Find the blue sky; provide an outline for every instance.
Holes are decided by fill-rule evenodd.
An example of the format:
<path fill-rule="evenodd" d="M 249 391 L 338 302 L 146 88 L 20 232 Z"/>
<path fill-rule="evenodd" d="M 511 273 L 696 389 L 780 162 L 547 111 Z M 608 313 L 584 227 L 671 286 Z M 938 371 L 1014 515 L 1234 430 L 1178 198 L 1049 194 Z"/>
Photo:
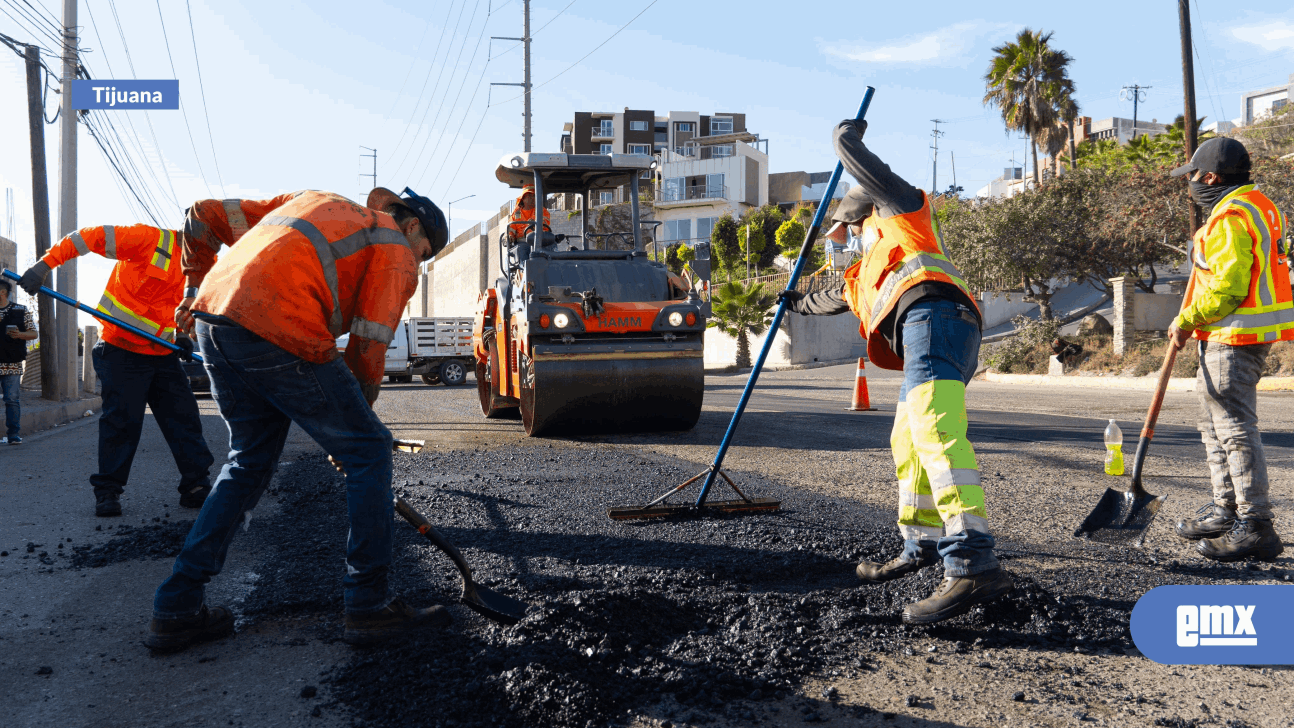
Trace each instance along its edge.
<path fill-rule="evenodd" d="M 563 124 L 578 110 L 650 109 L 746 112 L 748 128 L 768 139 L 772 171 L 827 170 L 834 164 L 829 129 L 853 112 L 866 84 L 877 86 L 867 141 L 897 171 L 917 186 L 930 187 L 932 118 L 947 119 L 939 146 L 939 187 L 951 183 L 954 154 L 958 183 L 972 192 L 1028 153 L 1025 140 L 1004 133 L 1000 116 L 980 103 L 990 50 L 1025 26 L 1055 32 L 1052 43 L 1075 57 L 1072 69 L 1082 113 L 1096 119 L 1132 115 L 1131 103 L 1118 98 L 1123 85 L 1151 86 L 1138 117 L 1168 121 L 1182 111 L 1177 3 L 863 3 L 810 6 L 665 0 L 612 3 L 583 0 L 535 0 L 532 6 L 535 150 L 556 149 Z M 488 36 L 520 36 L 521 0 L 462 0 L 410 3 L 268 0 L 192 0 L 193 32 L 182 2 L 139 0 L 106 0 L 80 0 L 84 62 L 98 78 L 132 78 L 122 34 L 137 78 L 178 78 L 189 123 L 179 111 L 111 112 L 152 190 L 164 225 L 177 225 L 186 204 L 205 197 L 258 197 L 301 188 L 327 189 L 358 198 L 370 164 L 359 146 L 376 147 L 378 183 L 398 190 L 408 185 L 441 204 L 475 194 L 452 207 L 454 232 L 481 220 L 511 196 L 492 176 L 499 157 L 521 148 L 521 104 L 516 87 L 489 87 L 489 83 L 521 81 L 521 50 Z M 1228 3 L 1192 0 L 1199 113 L 1212 120 L 1236 118 L 1242 91 L 1283 84 L 1294 70 L 1294 11 L 1287 2 Z M 32 260 L 30 173 L 22 60 L 0 47 L 0 187 L 13 187 L 22 263 Z M 80 134 L 79 225 L 148 221 L 125 196 L 85 129 Z M 81 264 L 81 298 L 97 300 L 111 265 L 97 258 Z M 53 46 L 33 28 L 0 12 L 0 33 Z M 57 190 L 58 126 L 46 126 L 51 191 Z M 30 0 L 58 18 L 61 2 Z M 0 9 L 13 13 L 25 0 L 0 0 Z M 824 15 L 848 6 L 846 18 Z"/>

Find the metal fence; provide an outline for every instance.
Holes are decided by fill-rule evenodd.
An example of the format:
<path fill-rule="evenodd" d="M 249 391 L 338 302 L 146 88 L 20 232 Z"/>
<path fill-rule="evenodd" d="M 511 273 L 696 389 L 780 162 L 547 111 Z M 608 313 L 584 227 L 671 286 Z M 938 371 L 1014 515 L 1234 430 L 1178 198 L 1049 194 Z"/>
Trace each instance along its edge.
<path fill-rule="evenodd" d="M 727 199 L 727 185 L 702 184 L 688 186 L 684 188 L 666 186 L 662 191 L 661 202 L 674 202 L 697 199 Z"/>

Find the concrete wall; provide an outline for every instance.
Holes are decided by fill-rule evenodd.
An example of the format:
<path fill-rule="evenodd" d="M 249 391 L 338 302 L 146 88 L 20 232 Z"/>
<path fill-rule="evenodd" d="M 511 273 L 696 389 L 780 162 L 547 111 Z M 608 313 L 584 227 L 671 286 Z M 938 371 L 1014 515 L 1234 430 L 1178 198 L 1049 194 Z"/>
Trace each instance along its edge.
<path fill-rule="evenodd" d="M 865 343 L 858 331 L 859 321 L 853 314 L 847 313 L 834 316 L 803 316 L 796 314 L 787 315 L 770 351 L 766 366 L 779 367 L 834 361 L 865 356 Z M 705 334 L 705 365 L 707 369 L 730 367 L 736 362 L 737 339 L 710 327 Z M 751 337 L 750 341 L 752 361 L 756 358 L 765 336 Z"/>
<path fill-rule="evenodd" d="M 0 237 L 0 268 L 6 268 L 20 274 L 24 272 L 18 269 L 17 256 L 17 243 L 4 237 Z M 15 285 L 14 290 L 17 290 Z"/>
<path fill-rule="evenodd" d="M 1134 328 L 1138 331 L 1166 331 L 1170 326 L 1180 310 L 1183 296 L 1179 294 L 1150 294 L 1137 292 L 1133 297 L 1134 303 Z"/>
<path fill-rule="evenodd" d="M 980 301 L 981 312 L 984 318 L 983 329 L 990 329 L 1012 320 L 1015 316 L 1037 310 L 1037 304 L 1027 303 L 1022 300 L 1023 294 L 1018 292 L 991 292 L 987 291 L 981 294 Z"/>

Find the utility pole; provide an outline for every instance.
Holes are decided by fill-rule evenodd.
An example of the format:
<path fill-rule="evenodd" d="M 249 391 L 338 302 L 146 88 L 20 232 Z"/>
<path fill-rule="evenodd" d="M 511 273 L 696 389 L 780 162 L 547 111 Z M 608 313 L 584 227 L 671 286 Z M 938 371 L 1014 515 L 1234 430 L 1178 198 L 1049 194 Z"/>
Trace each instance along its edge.
<path fill-rule="evenodd" d="M 32 172 L 33 220 L 37 261 L 50 249 L 50 217 L 44 130 L 44 107 L 41 95 L 43 87 L 38 46 L 28 45 L 25 49 L 26 77 L 28 96 L 29 129 Z M 54 302 L 49 297 L 37 295 L 38 323 L 38 338 L 40 345 L 41 379 L 42 398 L 52 400 L 59 399 L 55 379 L 56 365 L 55 324 L 56 316 Z"/>
<path fill-rule="evenodd" d="M 523 88 L 523 152 L 530 152 L 532 136 L 531 59 L 530 46 L 531 42 L 530 25 L 530 0 L 523 0 L 523 37 L 491 37 L 491 39 L 519 41 L 523 44 L 523 83 L 498 83 L 492 82 L 490 86 L 519 86 Z"/>
<path fill-rule="evenodd" d="M 1197 127 L 1195 88 L 1193 70 L 1192 41 L 1188 0 L 1179 0 L 1178 5 L 1181 42 L 1183 81 L 1184 87 L 1184 153 L 1188 160 L 1192 158 L 1197 148 Z M 1201 224 L 1199 208 L 1192 202 L 1189 206 L 1190 228 L 1192 237 Z"/>
<path fill-rule="evenodd" d="M 1131 86 L 1125 86 L 1121 89 L 1120 98 L 1123 100 L 1131 99 L 1134 104 L 1132 139 L 1135 140 L 1137 130 L 1138 104 L 1140 100 L 1144 100 L 1146 96 L 1145 91 L 1153 87 L 1147 86 L 1143 87 L 1135 84 Z"/>
<path fill-rule="evenodd" d="M 938 144 L 938 138 L 945 133 L 938 130 L 938 124 L 947 122 L 937 119 L 930 120 L 936 125 L 932 133 L 933 142 L 932 147 L 934 151 L 932 166 L 932 184 L 931 195 L 936 195 L 938 190 L 937 183 L 937 166 Z"/>
<path fill-rule="evenodd" d="M 956 183 L 955 162 L 955 152 L 950 152 L 953 179 L 952 188 L 954 195 L 960 198 L 960 187 L 959 189 Z"/>
<path fill-rule="evenodd" d="M 359 173 L 358 177 L 370 176 L 372 179 L 372 184 L 369 190 L 373 189 L 378 186 L 376 182 L 377 178 L 376 171 L 377 149 L 373 148 L 369 148 L 360 144 L 359 148 L 363 150 L 368 150 L 372 154 L 359 154 L 360 158 L 372 157 L 372 174 Z M 366 193 L 368 190 L 361 190 L 361 193 Z"/>
<path fill-rule="evenodd" d="M 72 82 L 77 76 L 78 63 L 77 14 L 77 0 L 64 0 L 63 81 L 61 85 L 62 117 L 61 121 L 59 229 L 61 238 L 77 230 L 77 112 L 71 108 Z M 78 356 L 78 309 L 64 306 L 56 315 L 57 368 L 56 373 L 58 400 L 79 399 Z M 58 267 L 57 291 L 74 299 L 78 297 L 76 260 L 72 259 Z"/>

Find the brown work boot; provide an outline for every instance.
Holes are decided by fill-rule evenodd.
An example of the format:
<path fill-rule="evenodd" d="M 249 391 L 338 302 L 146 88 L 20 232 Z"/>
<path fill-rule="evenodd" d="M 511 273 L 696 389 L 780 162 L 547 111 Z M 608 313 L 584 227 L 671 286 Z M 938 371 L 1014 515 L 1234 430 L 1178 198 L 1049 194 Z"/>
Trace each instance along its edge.
<path fill-rule="evenodd" d="M 902 554 L 883 564 L 867 561 L 861 562 L 856 568 L 856 574 L 860 580 L 872 583 L 886 582 L 895 579 L 914 573 L 927 566 L 935 565 L 939 560 L 938 555 L 933 553 L 914 560 L 906 560 Z"/>
<path fill-rule="evenodd" d="M 1265 561 L 1272 561 L 1283 552 L 1283 545 L 1280 538 L 1275 532 L 1271 520 L 1246 519 L 1236 521 L 1232 529 L 1217 538 L 1201 540 L 1195 549 L 1203 556 L 1218 561 L 1227 562 L 1250 558 Z"/>
<path fill-rule="evenodd" d="M 926 624 L 942 621 L 969 611 L 974 605 L 994 600 L 1010 592 L 1014 586 L 1010 576 L 999 567 L 988 571 L 965 577 L 945 577 L 934 593 L 928 598 L 906 606 L 902 614 L 903 622 L 911 624 Z"/>
<path fill-rule="evenodd" d="M 1235 509 L 1209 503 L 1197 510 L 1197 517 L 1189 520 L 1183 519 L 1178 521 L 1175 530 L 1180 537 L 1190 540 L 1212 539 L 1223 535 L 1233 528 L 1236 518 Z"/>
<path fill-rule="evenodd" d="M 348 613 L 345 617 L 345 630 L 343 638 L 348 644 L 361 646 L 380 643 L 396 637 L 405 636 L 411 631 L 425 627 L 447 625 L 452 621 L 452 617 L 444 607 L 439 605 L 419 609 L 411 607 L 399 599 L 395 599 L 384 609 L 369 613 L 356 615 Z"/>
<path fill-rule="evenodd" d="M 229 609 L 222 607 L 209 609 L 204 605 L 198 614 L 190 617 L 170 619 L 152 619 L 149 626 L 149 633 L 144 642 L 145 646 L 155 653 L 169 653 L 181 651 L 194 644 L 219 639 L 234 633 L 234 617 Z"/>

